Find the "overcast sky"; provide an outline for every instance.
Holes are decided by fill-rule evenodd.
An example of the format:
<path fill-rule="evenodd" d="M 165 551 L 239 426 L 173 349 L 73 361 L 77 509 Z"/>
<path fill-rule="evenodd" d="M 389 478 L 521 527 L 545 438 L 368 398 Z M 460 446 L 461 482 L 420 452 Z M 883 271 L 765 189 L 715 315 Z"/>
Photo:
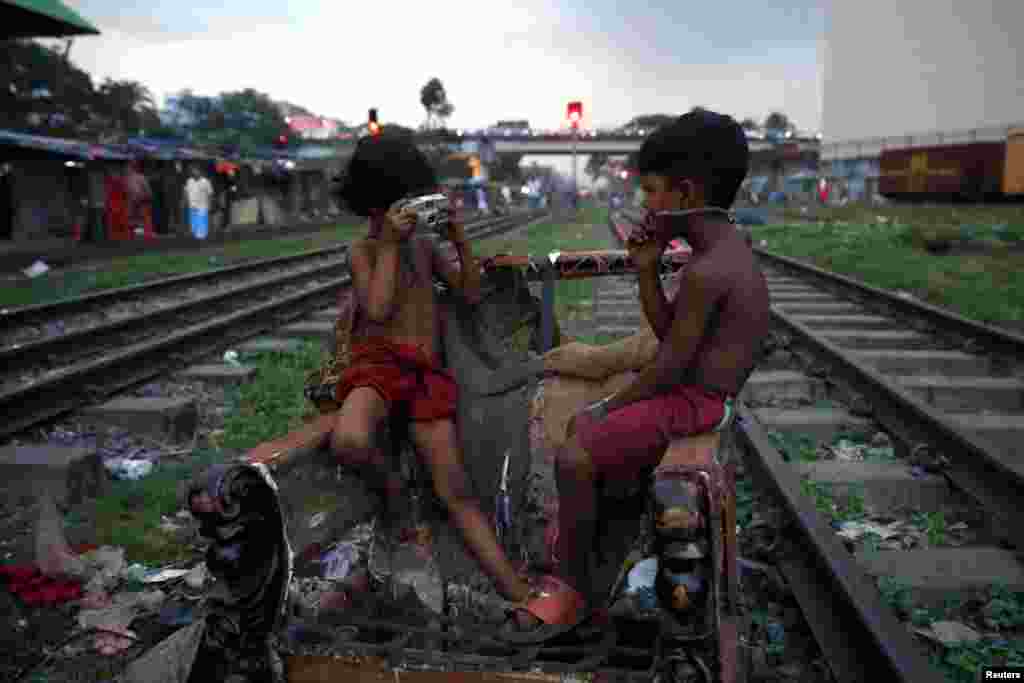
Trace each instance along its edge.
<path fill-rule="evenodd" d="M 320 114 L 360 123 L 371 105 L 379 108 L 381 119 L 416 126 L 425 119 L 418 92 L 430 77 L 440 77 L 455 108 L 450 127 L 481 128 L 502 119 L 527 119 L 536 128 L 561 127 L 567 100 L 583 100 L 586 127 L 613 127 L 643 113 L 682 113 L 696 105 L 760 121 L 772 109 L 784 110 L 802 131 L 817 131 L 821 119 L 819 62 L 825 19 L 820 0 L 685 2 L 614 3 L 607 0 L 506 3 L 461 0 L 342 2 L 307 0 L 153 0 L 142 4 L 113 0 L 64 0 L 101 29 L 103 36 L 76 38 L 71 59 L 98 80 L 109 77 L 142 81 L 159 98 L 187 87 L 206 95 L 252 87 Z"/>

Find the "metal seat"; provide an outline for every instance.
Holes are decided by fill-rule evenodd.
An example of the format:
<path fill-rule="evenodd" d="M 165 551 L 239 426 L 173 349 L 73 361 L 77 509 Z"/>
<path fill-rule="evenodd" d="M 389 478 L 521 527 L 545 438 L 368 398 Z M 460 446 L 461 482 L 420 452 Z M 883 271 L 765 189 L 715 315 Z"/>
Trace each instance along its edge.
<path fill-rule="evenodd" d="M 684 526 L 707 515 L 699 532 L 708 539 L 712 566 L 710 588 L 712 617 L 715 628 L 720 679 L 724 683 L 731 683 L 737 679 L 739 660 L 739 593 L 737 559 L 735 462 L 732 415 L 727 413 L 726 419 L 713 431 L 674 439 L 669 445 L 661 462 L 653 474 L 653 486 L 673 480 L 691 485 L 703 495 L 695 510 L 655 509 L 651 519 L 659 531 L 663 532 L 677 524 Z M 651 499 L 657 509 L 656 492 Z"/>

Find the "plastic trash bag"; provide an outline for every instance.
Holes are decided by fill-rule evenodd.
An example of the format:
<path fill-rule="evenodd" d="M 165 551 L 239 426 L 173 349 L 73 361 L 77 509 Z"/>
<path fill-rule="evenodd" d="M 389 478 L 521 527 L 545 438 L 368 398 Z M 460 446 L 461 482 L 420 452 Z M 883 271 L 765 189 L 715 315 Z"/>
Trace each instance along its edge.
<path fill-rule="evenodd" d="M 46 494 L 40 497 L 40 514 L 37 525 L 35 542 L 36 564 L 44 575 L 52 577 L 62 576 L 82 578 L 86 575 L 86 566 L 80 557 L 73 553 L 67 543 L 55 503 L 50 495 Z"/>

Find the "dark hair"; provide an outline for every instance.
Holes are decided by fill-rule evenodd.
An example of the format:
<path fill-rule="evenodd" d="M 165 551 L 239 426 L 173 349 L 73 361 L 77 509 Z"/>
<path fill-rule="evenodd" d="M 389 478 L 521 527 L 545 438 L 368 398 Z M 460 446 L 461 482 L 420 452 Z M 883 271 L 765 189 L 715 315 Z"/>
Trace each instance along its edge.
<path fill-rule="evenodd" d="M 705 188 L 707 205 L 728 209 L 733 203 L 749 168 L 749 150 L 744 131 L 731 117 L 702 109 L 695 109 L 671 123 L 659 127 L 646 138 L 635 158 L 636 170 L 641 174 L 656 174 L 675 179 L 690 178 L 701 181 Z"/>
<path fill-rule="evenodd" d="M 437 187 L 437 178 L 426 157 L 408 136 L 386 135 L 369 136 L 360 140 L 344 175 L 341 179 L 337 195 L 356 215 L 369 216 L 373 209 L 385 209 L 398 200 L 415 193 L 431 191 Z"/>

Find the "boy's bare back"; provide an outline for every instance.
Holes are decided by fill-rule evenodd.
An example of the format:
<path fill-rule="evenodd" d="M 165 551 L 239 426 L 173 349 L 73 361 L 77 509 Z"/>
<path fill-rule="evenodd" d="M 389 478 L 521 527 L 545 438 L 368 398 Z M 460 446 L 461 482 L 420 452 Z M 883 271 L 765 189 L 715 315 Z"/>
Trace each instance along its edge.
<path fill-rule="evenodd" d="M 736 395 L 754 364 L 762 339 L 767 336 L 770 325 L 770 308 L 767 284 L 753 253 L 737 232 L 731 228 L 731 234 L 706 252 L 696 255 L 690 266 L 688 276 L 702 280 L 701 290 L 712 298 L 710 315 L 700 344 L 690 363 L 687 379 L 730 395 Z M 677 316 L 686 316 L 688 307 L 685 297 L 677 294 L 674 304 Z"/>

